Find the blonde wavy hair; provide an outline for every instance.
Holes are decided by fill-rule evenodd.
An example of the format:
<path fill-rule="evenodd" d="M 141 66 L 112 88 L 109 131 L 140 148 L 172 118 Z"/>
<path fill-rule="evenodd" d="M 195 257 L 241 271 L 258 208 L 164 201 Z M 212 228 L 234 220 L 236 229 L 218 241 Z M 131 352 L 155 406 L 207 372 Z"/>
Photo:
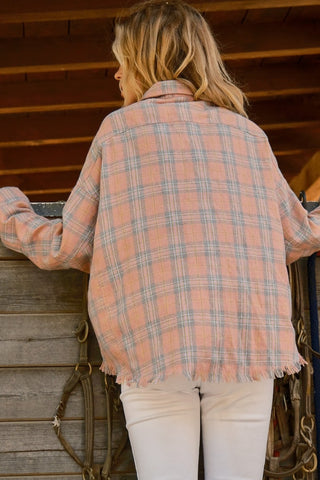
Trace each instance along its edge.
<path fill-rule="evenodd" d="M 228 74 L 222 60 L 215 40 L 206 21 L 196 9 L 180 0 L 148 0 L 134 6 L 131 10 L 129 16 L 120 18 L 115 22 L 115 40 L 112 47 L 115 57 L 128 75 L 132 75 L 136 98 L 140 100 L 145 92 L 155 83 L 161 81 L 176 79 L 185 84 L 191 89 L 195 100 L 203 100 L 247 116 L 245 110 L 246 98 L 243 92 L 237 87 Z"/>

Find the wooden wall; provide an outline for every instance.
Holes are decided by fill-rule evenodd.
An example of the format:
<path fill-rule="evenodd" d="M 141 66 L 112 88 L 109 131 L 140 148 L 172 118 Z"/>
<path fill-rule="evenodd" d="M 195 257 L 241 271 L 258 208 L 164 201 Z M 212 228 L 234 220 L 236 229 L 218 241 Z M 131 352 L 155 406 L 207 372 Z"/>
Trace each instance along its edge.
<path fill-rule="evenodd" d="M 73 333 L 83 315 L 83 304 L 84 274 L 76 271 L 42 271 L 22 256 L 6 249 L 0 244 L 0 478 L 15 480 L 29 479 L 46 480 L 82 480 L 80 468 L 63 449 L 53 430 L 52 421 L 64 386 L 78 360 L 79 345 Z M 93 334 L 90 340 L 90 358 L 93 362 L 93 377 L 95 404 L 95 462 L 102 464 L 106 455 L 107 437 L 104 377 L 98 368 L 101 362 L 97 344 Z M 84 406 L 80 384 L 71 395 L 62 424 L 62 430 L 66 438 L 75 449 L 80 458 L 84 458 Z M 113 479 L 125 480 L 135 478 L 133 465 L 128 447 L 120 463 L 121 468 L 114 472 Z M 115 417 L 114 432 L 115 447 L 121 434 L 119 421 Z"/>
<path fill-rule="evenodd" d="M 22 480 L 82 480 L 80 468 L 63 449 L 54 432 L 52 422 L 64 385 L 78 360 L 79 347 L 73 332 L 84 314 L 83 293 L 85 286 L 83 273 L 75 271 L 41 271 L 24 257 L 6 249 L 0 243 L 0 479 Z M 91 333 L 90 342 L 90 358 L 93 364 L 93 376 L 95 404 L 95 463 L 103 463 L 106 454 L 107 436 L 104 378 L 98 368 L 101 361 L 95 337 Z M 71 395 L 62 425 L 63 433 L 80 457 L 84 458 L 84 408 L 81 389 L 79 385 Z M 128 445 L 117 468 L 113 470 L 112 480 L 136 479 L 130 450 Z M 119 441 L 121 430 L 119 418 L 115 417 L 113 449 Z M 320 307 L 320 256 L 317 260 L 318 294 Z"/>

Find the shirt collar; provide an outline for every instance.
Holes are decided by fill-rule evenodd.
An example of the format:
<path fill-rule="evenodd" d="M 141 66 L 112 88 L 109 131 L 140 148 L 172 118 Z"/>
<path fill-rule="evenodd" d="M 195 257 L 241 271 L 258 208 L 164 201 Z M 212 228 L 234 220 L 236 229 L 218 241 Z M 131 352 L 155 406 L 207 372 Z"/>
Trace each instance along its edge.
<path fill-rule="evenodd" d="M 159 97 L 170 96 L 175 95 L 173 96 L 187 97 L 183 100 L 188 101 L 193 101 L 193 94 L 189 87 L 177 80 L 167 80 L 165 81 L 157 82 L 148 89 L 143 95 L 142 100 Z"/>

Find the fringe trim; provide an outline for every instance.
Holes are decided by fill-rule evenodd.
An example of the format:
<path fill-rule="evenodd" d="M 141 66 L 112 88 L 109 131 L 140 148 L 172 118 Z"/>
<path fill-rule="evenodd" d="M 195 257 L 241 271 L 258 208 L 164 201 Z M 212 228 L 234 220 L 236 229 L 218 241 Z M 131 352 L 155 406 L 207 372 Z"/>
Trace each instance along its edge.
<path fill-rule="evenodd" d="M 299 372 L 302 366 L 307 365 L 305 359 L 299 354 L 298 361 L 287 365 L 274 367 L 250 366 L 236 370 L 233 366 L 217 366 L 213 367 L 203 366 L 199 366 L 192 371 L 188 370 L 182 366 L 175 366 L 166 368 L 164 372 L 154 375 L 150 371 L 137 377 L 131 372 L 121 370 L 117 372 L 113 365 L 109 365 L 104 360 L 99 369 L 104 373 L 116 376 L 116 382 L 120 384 L 124 383 L 128 385 L 143 387 L 163 381 L 170 376 L 184 374 L 190 381 L 206 381 L 218 383 L 239 382 L 251 382 L 260 380 L 281 378 L 285 375 L 292 375 Z"/>

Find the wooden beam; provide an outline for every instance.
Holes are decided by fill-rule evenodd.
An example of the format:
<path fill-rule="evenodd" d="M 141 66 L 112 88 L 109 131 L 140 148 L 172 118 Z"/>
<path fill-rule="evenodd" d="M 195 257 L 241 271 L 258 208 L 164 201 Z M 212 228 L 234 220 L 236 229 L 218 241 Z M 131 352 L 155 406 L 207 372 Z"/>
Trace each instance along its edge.
<path fill-rule="evenodd" d="M 43 166 L 19 168 L 14 169 L 9 167 L 0 171 L 0 177 L 15 175 L 13 176 L 19 176 L 32 174 L 45 173 L 45 174 L 49 173 L 76 172 L 80 172 L 82 168 L 83 164 L 73 165 L 69 165 L 51 166 L 43 167 Z M 280 159 L 279 163 L 279 167 L 286 178 L 290 178 L 290 180 L 296 175 L 297 175 L 303 166 L 305 161 L 303 156 L 299 154 L 299 160 L 294 160 L 293 156 L 286 158 L 287 163 L 289 160 L 289 165 L 284 163 Z M 305 156 L 310 158 L 310 152 Z M 280 157 L 281 159 L 286 157 Z M 81 157 L 78 158 L 81 160 Z"/>
<path fill-rule="evenodd" d="M 260 101 L 252 101 L 249 108 L 249 117 L 258 124 L 262 129 L 267 131 L 276 130 L 281 130 L 285 128 L 303 128 L 308 127 L 312 128 L 320 126 L 320 118 L 319 114 L 320 108 L 320 95 L 297 95 L 289 97 L 272 99 Z"/>
<path fill-rule="evenodd" d="M 320 177 L 320 147 L 319 151 L 315 153 L 305 165 L 299 173 L 291 180 L 290 185 L 294 192 L 298 195 L 301 190 L 306 191 L 318 181 Z M 317 190 L 317 183 L 316 188 L 312 187 L 312 195 L 314 195 Z M 307 199 L 309 200 L 309 196 Z"/>
<path fill-rule="evenodd" d="M 251 67 L 243 68 L 239 67 L 235 68 L 229 67 L 229 70 L 234 78 L 238 81 L 239 86 L 246 92 L 249 100 L 282 95 L 302 95 L 320 92 L 320 66 L 316 64 L 307 65 L 291 64 L 284 64 L 279 63 L 272 65 L 264 65 L 256 67 Z"/>
<path fill-rule="evenodd" d="M 5 175 L 0 175 L 0 187 L 11 185 L 17 186 L 24 191 L 29 191 L 40 190 L 45 191 L 49 189 L 71 189 L 75 184 L 79 176 L 79 169 L 73 169 L 75 170 L 64 171 L 63 173 L 54 171 L 47 171 L 35 173 L 34 172 L 30 173 L 16 174 L 9 172 Z"/>
<path fill-rule="evenodd" d="M 14 148 L 32 146 L 77 144 L 91 142 L 98 129 L 101 122 L 107 113 L 91 114 L 81 112 L 76 114 L 66 115 L 60 117 L 47 115 L 33 118 L 24 117 L 20 118 L 0 118 L 0 148 Z M 270 135 L 275 131 L 286 132 L 291 129 L 296 132 L 302 129 L 303 131 L 307 128 L 313 131 L 320 127 L 320 122 L 315 112 L 311 110 L 314 114 L 300 118 L 298 109 L 295 117 L 290 117 L 290 110 L 285 117 L 283 113 L 277 119 L 276 110 L 273 110 L 273 118 L 267 119 L 264 123 L 260 123 L 260 127 Z M 279 109 L 283 108 L 281 102 L 277 102 Z M 267 109 L 266 104 L 263 108 Z"/>
<path fill-rule="evenodd" d="M 13 116 L 0 116 L 0 148 L 58 144 L 75 143 L 75 139 L 79 139 L 77 143 L 83 143 L 90 142 L 97 131 L 102 121 L 109 111 L 108 110 L 100 112 L 80 112 L 68 114 L 42 114 L 29 117 Z"/>
<path fill-rule="evenodd" d="M 41 191 L 34 191 L 24 192 L 28 197 L 31 202 L 47 202 L 66 201 L 71 191 L 71 189 L 51 189 L 53 190 Z M 78 477 L 77 476 L 77 480 L 80 478 Z"/>
<path fill-rule="evenodd" d="M 307 201 L 316 201 L 314 202 L 320 201 L 320 175 L 317 180 L 305 191 L 306 195 Z"/>
<path fill-rule="evenodd" d="M 103 37 L 83 36 L 77 37 L 58 37 L 28 38 L 22 39 L 18 38 L 2 40 L 2 47 L 0 51 L 0 74 L 9 74 L 43 72 L 108 68 L 115 68 L 118 64 L 112 57 L 106 41 Z"/>
<path fill-rule="evenodd" d="M 0 148 L 0 168 L 3 170 L 18 169 L 30 168 L 55 167 L 67 165 L 82 165 L 89 149 L 90 143 L 86 143 L 57 145 L 27 146 L 22 146 L 18 148 Z"/>
<path fill-rule="evenodd" d="M 71 191 L 77 179 L 83 165 L 68 165 L 70 166 L 51 167 L 16 169 L 0 171 L 0 187 L 11 185 L 19 186 L 27 195 L 59 193 L 67 193 Z M 293 190 L 297 193 L 302 190 L 308 190 L 308 200 L 317 200 L 315 197 L 318 193 L 319 182 L 309 187 L 304 184 L 299 184 L 298 186 L 292 185 Z M 282 170 L 285 177 L 290 181 L 290 172 L 288 177 L 287 172 Z M 312 199 L 309 197 L 312 193 Z"/>
<path fill-rule="evenodd" d="M 66 110 L 76 110 L 104 108 L 110 111 L 121 106 L 123 102 L 121 98 L 118 82 L 112 78 L 92 78 L 88 77 L 79 79 L 13 83 L 8 83 L 1 85 L 0 94 L 0 114 L 32 112 L 44 112 Z"/>
<path fill-rule="evenodd" d="M 290 146 L 287 146 L 287 148 L 285 148 L 277 150 L 273 149 L 273 152 L 277 158 L 281 160 L 282 157 L 293 157 L 304 156 L 308 155 L 311 157 L 318 150 L 318 146 L 308 148 L 304 148 L 301 144 L 295 147 L 297 148 L 290 148 Z"/>
<path fill-rule="evenodd" d="M 277 159 L 279 167 L 281 171 L 289 183 L 296 175 L 297 175 L 308 162 L 314 153 L 314 151 L 306 150 L 295 155 L 293 154 L 289 154 L 277 155 Z"/>
<path fill-rule="evenodd" d="M 0 52 L 0 74 L 13 74 L 35 72 L 76 70 L 106 68 L 112 68 L 116 66 L 116 62 L 112 58 L 105 38 L 92 36 L 84 37 L 45 37 L 40 39 L 30 38 L 17 38 L 3 40 Z M 222 47 L 222 56 L 224 60 L 235 60 L 259 58 L 270 58 L 283 56 L 314 55 L 320 53 L 320 46 L 318 33 L 315 22 L 308 22 L 282 24 L 276 31 L 273 24 L 255 24 L 236 26 L 227 26 L 215 28 L 216 37 Z"/>
<path fill-rule="evenodd" d="M 43 173 L 47 174 L 48 173 L 74 172 L 80 172 L 82 165 L 65 165 L 61 166 L 39 167 L 28 168 L 12 169 L 0 170 L 0 177 L 9 176 L 7 175 L 13 176 L 17 176 Z"/>
<path fill-rule="evenodd" d="M 113 18 L 113 17 L 126 14 L 126 7 L 134 2 L 131 1 L 121 2 L 119 7 L 119 1 L 115 0 L 104 1 L 98 0 L 91 0 L 90 3 L 77 0 L 56 0 L 53 2 L 49 0 L 20 0 L 13 2 L 9 0 L 2 0 L 0 6 L 0 23 L 39 22 L 61 20 L 69 20 Z M 297 7 L 319 5 L 318 0 L 235 0 L 226 1 L 224 0 L 206 1 L 196 1 L 191 2 L 195 7 L 204 12 L 232 11 L 239 10 L 261 9 L 287 7 Z"/>
<path fill-rule="evenodd" d="M 67 199 L 72 189 L 72 187 L 68 188 L 53 188 L 41 189 L 22 190 L 24 194 L 28 197 L 30 201 L 62 201 Z"/>
<path fill-rule="evenodd" d="M 56 145 L 28 146 L 16 148 L 0 148 L 0 169 L 4 170 L 29 168 L 54 167 L 68 165 L 82 165 L 85 159 L 90 146 L 89 142 L 87 143 Z M 295 147 L 300 147 L 295 150 L 287 148 L 283 150 L 279 150 L 276 156 L 281 170 L 287 178 L 298 173 L 317 150 L 317 148 L 311 149 L 305 148 L 301 145 L 292 145 Z"/>
<path fill-rule="evenodd" d="M 18 140 L 7 142 L 3 142 L 0 147 L 9 148 L 15 148 L 31 146 L 52 145 L 74 144 L 91 142 L 94 136 L 76 136 L 78 137 L 56 138 L 51 138 L 40 140 L 39 139 L 33 140 Z"/>
<path fill-rule="evenodd" d="M 122 102 L 117 83 L 113 78 L 84 78 L 80 79 L 30 82 L 8 83 L 1 84 L 0 95 L 0 114 L 43 112 L 66 110 L 76 110 L 105 108 L 108 112 L 121 106 Z M 257 67 L 229 69 L 250 100 L 261 99 L 276 96 L 300 95 L 302 100 L 302 95 L 320 92 L 320 65 L 315 64 L 302 66 L 297 64 L 275 64 L 273 65 L 264 65 Z M 285 110 L 295 111 L 290 106 L 291 100 L 289 100 Z M 282 114 L 282 109 L 277 108 L 275 103 L 275 110 L 278 116 Z M 313 105 L 309 116 L 316 110 Z M 266 109 L 272 111 L 266 103 Z M 299 114 L 296 110 L 295 115 Z"/>
<path fill-rule="evenodd" d="M 214 32 L 222 49 L 222 56 L 224 60 L 231 60 L 265 58 L 270 58 L 303 55 L 314 55 L 320 53 L 320 47 L 318 25 L 314 22 L 306 21 L 308 22 L 286 23 L 279 24 L 277 29 L 273 24 L 250 24 L 236 25 L 225 27 L 214 28 Z"/>
<path fill-rule="evenodd" d="M 0 119 L 0 145 L 1 149 L 29 147 L 34 146 L 84 144 L 89 145 L 98 129 L 100 123 L 104 116 L 103 112 L 96 114 L 91 114 L 85 113 L 68 115 L 60 117 L 42 116 L 29 119 L 25 117 L 17 119 L 13 118 L 7 118 Z M 294 117 L 291 125 L 289 120 L 282 124 L 279 122 L 271 123 L 270 128 L 266 122 L 263 126 L 269 137 L 272 146 L 277 155 L 282 155 L 300 153 L 298 151 L 320 149 L 320 123 L 318 119 L 303 121 L 298 122 Z M 0 151 L 0 167 L 1 165 L 1 150 Z"/>
<path fill-rule="evenodd" d="M 61 112 L 60 114 L 44 113 L 28 116 L 0 116 L 0 148 L 72 143 L 85 143 L 91 141 L 105 116 L 112 111 L 107 109 L 99 111 L 81 111 L 69 113 Z M 311 95 L 309 96 L 296 96 L 282 99 L 254 102 L 250 105 L 249 114 L 250 118 L 257 123 L 268 133 L 274 130 L 295 129 L 308 127 L 313 129 L 320 126 L 320 121 L 318 113 L 320 109 L 320 95 Z M 20 94 L 17 88 L 17 97 Z M 0 104 L 2 96 L 0 92 Z"/>
<path fill-rule="evenodd" d="M 276 156 L 290 153 L 293 154 L 308 150 L 320 150 L 320 127 L 310 129 L 310 127 L 302 129 L 287 129 L 270 131 L 268 136 L 272 148 Z"/>

